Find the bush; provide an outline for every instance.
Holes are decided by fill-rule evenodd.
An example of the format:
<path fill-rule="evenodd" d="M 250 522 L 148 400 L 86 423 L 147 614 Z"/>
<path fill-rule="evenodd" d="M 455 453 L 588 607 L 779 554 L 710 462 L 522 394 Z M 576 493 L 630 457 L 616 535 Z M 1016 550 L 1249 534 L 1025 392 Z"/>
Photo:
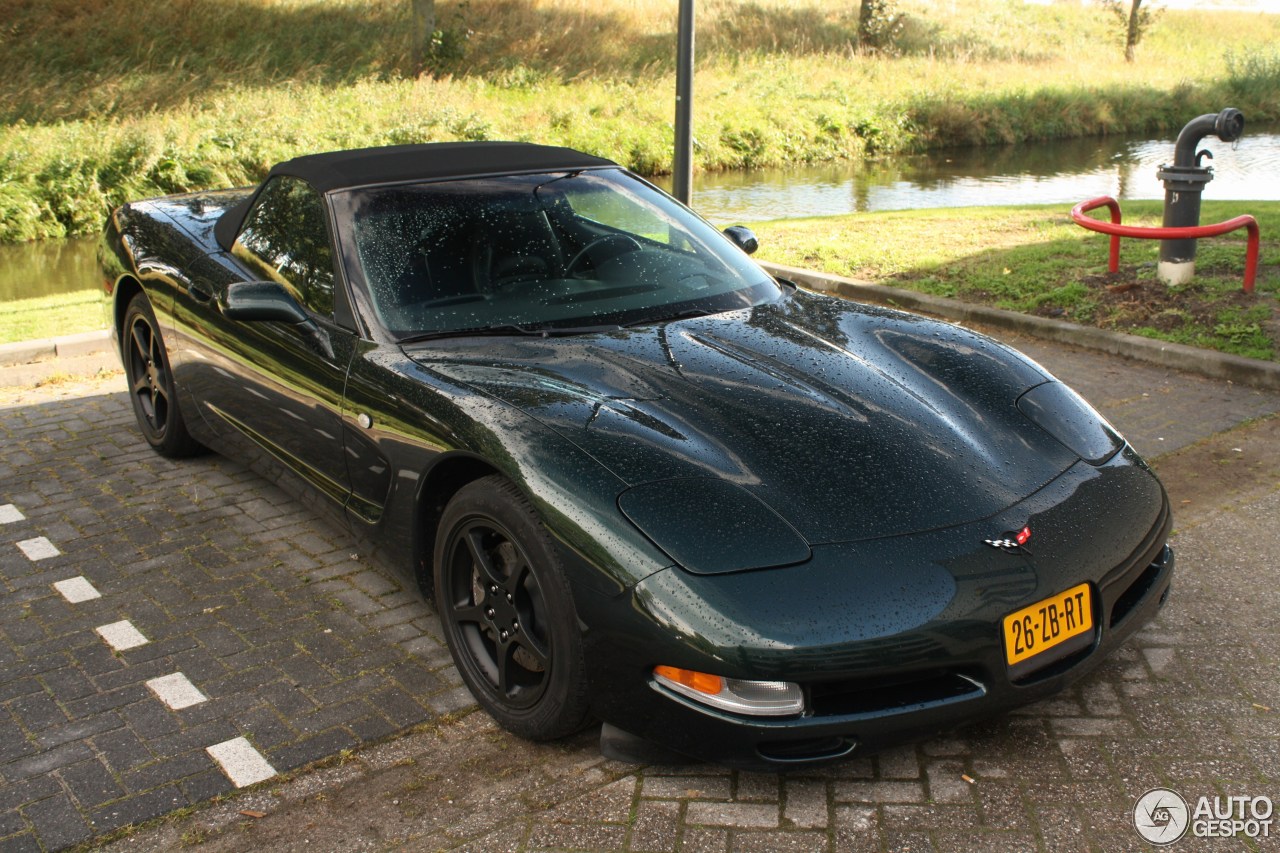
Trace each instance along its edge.
<path fill-rule="evenodd" d="M 897 41 L 905 27 L 906 16 L 897 10 L 892 0 L 861 0 L 858 28 L 858 45 L 861 50 L 889 53 L 896 52 Z"/>

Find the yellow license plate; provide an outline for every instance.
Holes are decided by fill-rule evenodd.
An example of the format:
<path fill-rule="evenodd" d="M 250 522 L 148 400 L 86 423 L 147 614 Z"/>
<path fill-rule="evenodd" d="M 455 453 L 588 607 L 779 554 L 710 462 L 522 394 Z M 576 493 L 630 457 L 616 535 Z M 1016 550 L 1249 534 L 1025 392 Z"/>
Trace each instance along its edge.
<path fill-rule="evenodd" d="M 1012 666 L 1061 645 L 1072 638 L 1093 630 L 1093 623 L 1090 585 L 1086 583 L 1035 603 L 1006 616 L 1003 621 L 1007 663 Z"/>

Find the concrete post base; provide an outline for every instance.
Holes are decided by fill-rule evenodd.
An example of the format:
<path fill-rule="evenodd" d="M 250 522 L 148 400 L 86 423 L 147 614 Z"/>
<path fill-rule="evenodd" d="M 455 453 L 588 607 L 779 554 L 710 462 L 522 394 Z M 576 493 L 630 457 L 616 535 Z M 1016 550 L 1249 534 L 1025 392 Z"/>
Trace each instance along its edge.
<path fill-rule="evenodd" d="M 1189 283 L 1194 278 L 1195 266 L 1195 260 L 1181 262 L 1159 261 L 1157 269 L 1158 278 L 1167 285 L 1177 286 Z"/>

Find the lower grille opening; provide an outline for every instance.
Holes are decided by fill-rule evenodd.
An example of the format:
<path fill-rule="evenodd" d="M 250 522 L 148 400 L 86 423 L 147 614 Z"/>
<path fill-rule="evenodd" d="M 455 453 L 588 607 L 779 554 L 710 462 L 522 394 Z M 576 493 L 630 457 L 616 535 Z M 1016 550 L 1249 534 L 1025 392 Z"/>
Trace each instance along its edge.
<path fill-rule="evenodd" d="M 1062 674 L 1070 669 L 1093 653 L 1096 642 L 1097 631 L 1095 627 L 1094 632 L 1090 635 L 1093 639 L 1088 646 L 1073 654 L 1032 671 L 1021 677 L 1012 680 L 1013 684 L 1020 686 L 1028 686 Z"/>
<path fill-rule="evenodd" d="M 967 698 L 976 698 L 986 693 L 980 683 L 954 672 L 931 672 L 871 679 L 815 683 L 810 686 L 810 697 L 815 715 L 853 715 L 891 712 L 916 707 L 947 703 Z"/>
<path fill-rule="evenodd" d="M 826 737 L 787 741 L 764 742 L 758 745 L 757 750 L 764 759 L 782 762 L 794 762 L 838 758 L 848 754 L 856 747 L 856 740 L 839 737 Z"/>
<path fill-rule="evenodd" d="M 1153 586 L 1167 563 L 1169 553 L 1167 546 L 1161 550 L 1159 555 L 1117 599 L 1111 611 L 1110 626 L 1113 628 L 1123 621 L 1144 598 Z"/>

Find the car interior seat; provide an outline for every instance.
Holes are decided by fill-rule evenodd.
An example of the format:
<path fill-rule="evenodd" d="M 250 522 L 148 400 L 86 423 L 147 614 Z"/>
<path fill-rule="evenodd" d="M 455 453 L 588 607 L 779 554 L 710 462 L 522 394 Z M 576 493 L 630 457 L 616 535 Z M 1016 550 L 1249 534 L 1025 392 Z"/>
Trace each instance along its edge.
<path fill-rule="evenodd" d="M 481 220 L 473 233 L 472 258 L 474 279 L 480 292 L 490 292 L 522 282 L 540 281 L 563 276 L 563 251 L 545 212 L 540 209 L 506 209 L 490 212 Z"/>

